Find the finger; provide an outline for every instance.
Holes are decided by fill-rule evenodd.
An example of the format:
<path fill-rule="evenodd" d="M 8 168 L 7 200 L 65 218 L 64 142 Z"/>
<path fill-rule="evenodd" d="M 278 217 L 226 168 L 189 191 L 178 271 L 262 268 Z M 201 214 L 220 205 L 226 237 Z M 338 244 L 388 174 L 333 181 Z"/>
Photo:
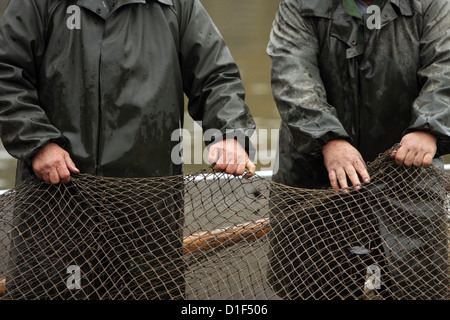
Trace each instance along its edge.
<path fill-rule="evenodd" d="M 50 178 L 48 173 L 43 173 L 42 176 L 42 180 L 45 182 L 50 184 L 51 183 Z"/>
<path fill-rule="evenodd" d="M 80 172 L 80 170 L 78 169 L 73 161 L 69 155 L 66 155 L 65 158 L 65 162 L 67 167 L 69 171 L 75 174 L 81 173 Z"/>
<path fill-rule="evenodd" d="M 44 180 L 45 181 L 43 177 L 43 174 L 38 170 L 34 170 L 34 172 L 37 178 L 41 180 Z"/>
<path fill-rule="evenodd" d="M 400 166 L 401 165 L 404 163 L 404 160 L 406 156 L 407 151 L 406 148 L 402 147 L 400 147 L 397 151 L 395 155 L 395 160 L 396 164 Z"/>
<path fill-rule="evenodd" d="M 432 163 L 433 159 L 434 156 L 432 154 L 428 153 L 426 154 L 425 154 L 422 165 L 424 168 L 428 168 Z"/>
<path fill-rule="evenodd" d="M 366 183 L 370 181 L 370 176 L 368 172 L 365 164 L 363 160 L 357 160 L 355 163 L 355 168 L 357 172 L 360 176 L 362 180 L 362 181 Z"/>
<path fill-rule="evenodd" d="M 409 167 L 413 165 L 414 160 L 416 156 L 416 152 L 409 150 L 406 155 L 403 162 L 405 166 Z"/>
<path fill-rule="evenodd" d="M 337 172 L 336 173 L 337 179 L 341 189 L 345 189 L 348 188 L 347 177 L 346 173 L 344 169 L 339 169 L 335 171 Z"/>
<path fill-rule="evenodd" d="M 49 179 L 50 183 L 54 184 L 58 184 L 61 180 L 60 181 L 60 177 L 56 169 L 52 169 L 49 173 Z"/>
<path fill-rule="evenodd" d="M 412 163 L 413 166 L 418 167 L 422 167 L 424 158 L 425 155 L 420 153 L 417 153 Z"/>
<path fill-rule="evenodd" d="M 361 185 L 361 181 L 360 183 L 359 177 L 354 167 L 353 166 L 350 166 L 346 167 L 345 171 L 351 182 L 353 186 L 359 188 Z"/>
<path fill-rule="evenodd" d="M 226 148 L 228 149 L 222 151 L 223 153 L 223 161 L 225 162 L 226 166 L 224 172 L 230 174 L 235 175 L 238 165 L 238 156 L 236 150 L 234 149 Z"/>
<path fill-rule="evenodd" d="M 224 171 L 226 173 L 230 174 L 235 175 L 236 170 L 237 168 L 237 164 L 233 163 L 229 163 L 226 167 Z"/>
<path fill-rule="evenodd" d="M 329 178 L 332 189 L 336 189 L 335 190 L 339 189 L 339 185 L 337 181 L 337 176 L 335 170 L 330 170 L 329 173 Z"/>
<path fill-rule="evenodd" d="M 248 171 L 244 177 L 245 178 L 249 178 L 255 175 L 256 169 L 256 167 L 253 162 L 248 159 L 246 165 L 246 167 Z"/>
<path fill-rule="evenodd" d="M 246 165 L 248 158 L 246 153 L 243 149 L 238 146 L 236 141 L 236 146 L 234 149 L 234 153 L 232 158 L 234 162 L 232 164 L 236 166 L 235 169 L 234 175 L 238 176 L 242 175 L 245 171 Z"/>
<path fill-rule="evenodd" d="M 246 166 L 245 165 L 244 163 L 240 163 L 242 164 L 238 164 L 237 166 L 234 174 L 237 176 L 243 175 L 245 171 Z"/>
<path fill-rule="evenodd" d="M 44 175 L 44 172 L 42 168 L 42 164 L 41 161 L 37 160 L 36 157 L 34 157 L 32 163 L 32 168 L 35 174 L 39 179 L 44 180 L 43 173 Z"/>
<path fill-rule="evenodd" d="M 227 167 L 227 165 L 223 159 L 223 156 L 220 156 L 215 163 L 214 169 L 219 172 L 220 172 L 224 171 Z"/>
<path fill-rule="evenodd" d="M 63 165 L 56 168 L 58 174 L 61 181 L 66 184 L 70 182 L 70 172 L 68 168 L 65 166 Z"/>

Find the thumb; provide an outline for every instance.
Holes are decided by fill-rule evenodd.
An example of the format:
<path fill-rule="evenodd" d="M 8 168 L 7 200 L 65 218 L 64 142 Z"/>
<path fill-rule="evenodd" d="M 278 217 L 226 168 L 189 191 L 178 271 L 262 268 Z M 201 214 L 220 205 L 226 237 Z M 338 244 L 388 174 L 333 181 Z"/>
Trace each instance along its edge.
<path fill-rule="evenodd" d="M 245 178 L 249 178 L 255 175 L 256 170 L 256 166 L 255 165 L 252 161 L 248 159 L 246 165 L 246 167 L 248 171 L 244 176 Z"/>
<path fill-rule="evenodd" d="M 67 167 L 68 168 L 70 172 L 75 173 L 75 174 L 80 173 L 80 171 L 76 166 L 69 155 L 65 155 L 65 160 Z"/>

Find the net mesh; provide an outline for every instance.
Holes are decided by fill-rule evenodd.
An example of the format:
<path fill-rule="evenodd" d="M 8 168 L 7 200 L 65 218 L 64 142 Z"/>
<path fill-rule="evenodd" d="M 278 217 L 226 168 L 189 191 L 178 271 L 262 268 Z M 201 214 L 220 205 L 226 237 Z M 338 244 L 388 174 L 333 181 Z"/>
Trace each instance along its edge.
<path fill-rule="evenodd" d="M 100 177 L 81 174 L 74 176 L 69 184 L 49 185 L 33 177 L 0 196 L 0 295 L 2 299 L 304 299 L 449 299 L 448 245 L 449 235 L 448 176 L 442 169 L 433 166 L 427 169 L 398 166 L 390 159 L 389 150 L 367 166 L 372 179 L 359 190 L 314 190 L 289 187 L 258 176 L 246 179 L 205 171 L 191 175 L 137 179 Z"/>

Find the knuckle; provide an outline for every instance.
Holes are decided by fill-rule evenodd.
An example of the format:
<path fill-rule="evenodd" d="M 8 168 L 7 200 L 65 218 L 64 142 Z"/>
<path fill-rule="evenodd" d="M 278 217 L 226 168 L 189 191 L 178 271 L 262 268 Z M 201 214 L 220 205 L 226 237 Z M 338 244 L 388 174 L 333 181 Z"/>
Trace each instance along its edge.
<path fill-rule="evenodd" d="M 432 164 L 432 160 L 431 157 L 425 157 L 423 161 L 423 165 L 426 167 L 428 167 Z"/>
<path fill-rule="evenodd" d="M 226 169 L 226 165 L 224 163 L 220 163 L 218 162 L 215 166 L 215 170 L 220 171 L 222 171 Z"/>
<path fill-rule="evenodd" d="M 51 183 L 54 184 L 58 184 L 60 181 L 60 179 L 55 177 L 51 177 L 50 180 Z"/>
<path fill-rule="evenodd" d="M 39 163 L 33 163 L 32 168 L 33 166 L 33 170 L 39 172 L 43 171 L 43 166 Z"/>
<path fill-rule="evenodd" d="M 349 174 L 351 175 L 355 175 L 356 174 L 354 166 L 350 165 L 348 165 L 345 167 L 345 171 Z"/>
<path fill-rule="evenodd" d="M 66 179 L 70 177 L 70 173 L 68 172 L 64 172 L 60 174 L 60 176 L 62 179 Z"/>
<path fill-rule="evenodd" d="M 65 163 L 64 158 L 60 157 L 59 157 L 55 159 L 53 163 L 55 166 L 59 167 L 64 165 Z"/>

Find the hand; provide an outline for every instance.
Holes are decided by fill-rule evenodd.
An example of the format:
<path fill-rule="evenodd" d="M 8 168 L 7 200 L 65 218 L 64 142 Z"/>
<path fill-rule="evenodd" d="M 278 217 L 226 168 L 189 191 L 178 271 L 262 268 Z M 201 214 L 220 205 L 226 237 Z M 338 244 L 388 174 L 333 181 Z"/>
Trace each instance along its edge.
<path fill-rule="evenodd" d="M 348 142 L 342 139 L 329 141 L 322 149 L 325 166 L 328 172 L 330 182 L 333 189 L 348 188 L 347 175 L 354 187 L 359 188 L 361 184 L 359 177 L 361 177 L 364 182 L 369 182 L 370 177 L 366 169 L 365 163 L 359 151 Z"/>
<path fill-rule="evenodd" d="M 425 167 L 425 168 L 430 166 L 435 155 L 437 150 L 436 139 L 433 135 L 427 132 L 421 131 L 417 131 L 405 135 L 402 139 L 400 145 L 401 145 L 399 149 L 391 154 L 391 158 L 395 159 L 396 164 L 399 165 L 403 164 L 408 167 L 412 166 L 421 167 Z"/>
<path fill-rule="evenodd" d="M 37 177 L 42 180 L 48 183 L 57 184 L 61 181 L 67 184 L 70 180 L 70 173 L 74 173 L 76 174 L 80 172 L 76 167 L 69 155 L 69 153 L 55 143 L 48 143 L 47 145 L 43 146 L 33 158 L 32 161 L 32 167 Z"/>
<path fill-rule="evenodd" d="M 214 168 L 216 171 L 223 172 L 237 176 L 242 175 L 245 171 L 246 167 L 249 172 L 243 177 L 248 178 L 255 174 L 255 165 L 249 159 L 248 155 L 238 141 L 234 139 L 225 139 L 214 144 L 210 146 L 208 157 L 209 162 L 215 165 Z"/>

